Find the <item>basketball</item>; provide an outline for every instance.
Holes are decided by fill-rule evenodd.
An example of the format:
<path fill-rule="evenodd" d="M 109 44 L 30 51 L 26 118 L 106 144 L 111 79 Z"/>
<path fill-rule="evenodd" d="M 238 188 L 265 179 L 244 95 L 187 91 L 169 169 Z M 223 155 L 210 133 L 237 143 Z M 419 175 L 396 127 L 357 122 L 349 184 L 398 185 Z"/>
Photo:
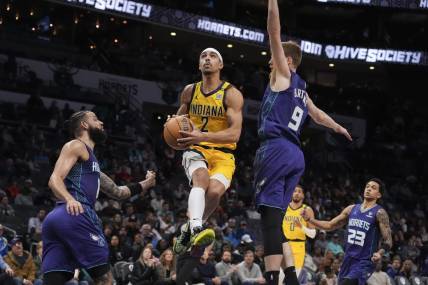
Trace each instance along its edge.
<path fill-rule="evenodd" d="M 190 119 L 183 115 L 181 116 L 177 116 L 172 118 L 165 123 L 164 127 L 163 136 L 166 143 L 172 148 L 178 150 L 182 150 L 186 148 L 187 147 L 182 147 L 178 146 L 177 139 L 182 138 L 182 136 L 179 132 L 180 130 L 185 131 L 191 132 L 193 129 L 193 127 L 190 121 Z"/>

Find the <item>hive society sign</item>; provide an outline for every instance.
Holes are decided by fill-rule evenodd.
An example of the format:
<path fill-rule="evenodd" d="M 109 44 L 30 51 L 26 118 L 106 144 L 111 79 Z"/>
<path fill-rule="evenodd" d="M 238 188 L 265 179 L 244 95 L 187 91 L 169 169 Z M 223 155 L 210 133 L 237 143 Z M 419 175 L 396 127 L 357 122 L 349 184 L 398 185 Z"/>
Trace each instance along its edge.
<path fill-rule="evenodd" d="M 81 4 L 103 11 L 108 10 L 123 13 L 134 16 L 139 16 L 149 18 L 151 14 L 152 9 L 152 5 L 149 5 L 129 0 L 67 0 L 67 2 L 73 2 L 71 3 Z"/>

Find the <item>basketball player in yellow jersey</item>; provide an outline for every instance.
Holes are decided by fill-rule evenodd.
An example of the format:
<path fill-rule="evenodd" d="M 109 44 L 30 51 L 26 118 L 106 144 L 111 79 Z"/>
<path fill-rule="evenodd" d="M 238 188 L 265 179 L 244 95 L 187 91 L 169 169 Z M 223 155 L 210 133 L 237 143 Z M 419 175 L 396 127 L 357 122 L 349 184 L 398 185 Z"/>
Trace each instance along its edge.
<path fill-rule="evenodd" d="M 188 148 L 184 151 L 182 164 L 192 187 L 188 200 L 188 207 L 189 221 L 181 229 L 181 234 L 177 239 L 173 248 L 176 254 L 180 254 L 184 252 L 190 247 L 203 247 L 214 242 L 214 231 L 210 229 L 202 231 L 203 222 L 209 217 L 219 204 L 221 198 L 230 185 L 235 168 L 235 159 L 233 153 L 241 133 L 243 98 L 242 93 L 229 83 L 220 80 L 220 72 L 223 67 L 223 59 L 219 51 L 213 48 L 207 48 L 201 52 L 199 59 L 199 69 L 202 74 L 202 81 L 188 85 L 184 89 L 181 95 L 181 105 L 176 115 L 188 115 L 195 129 L 191 132 L 181 131 L 183 138 L 177 140 L 180 146 Z M 202 255 L 203 251 L 199 251 L 196 255 Z"/>
<path fill-rule="evenodd" d="M 292 196 L 292 200 L 288 206 L 282 224 L 283 231 L 289 242 L 292 252 L 297 276 L 298 278 L 304 264 L 306 235 L 307 237 L 314 238 L 316 234 L 316 231 L 313 226 L 307 223 L 301 216 L 301 212 L 303 208 L 314 218 L 314 213 L 311 208 L 303 203 L 304 199 L 304 191 L 302 186 L 297 185 Z"/>

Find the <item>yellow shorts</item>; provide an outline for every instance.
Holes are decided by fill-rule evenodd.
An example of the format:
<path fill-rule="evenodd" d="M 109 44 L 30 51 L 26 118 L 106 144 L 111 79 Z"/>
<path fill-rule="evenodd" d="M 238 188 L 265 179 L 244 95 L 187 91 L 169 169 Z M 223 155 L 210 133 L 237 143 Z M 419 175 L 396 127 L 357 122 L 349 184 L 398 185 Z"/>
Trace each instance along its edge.
<path fill-rule="evenodd" d="M 295 268 L 298 269 L 299 269 L 303 268 L 304 264 L 305 252 L 305 242 L 303 241 L 291 241 L 289 242 L 293 255 L 295 264 Z"/>
<path fill-rule="evenodd" d="M 235 169 L 235 159 L 233 154 L 224 152 L 220 150 L 209 148 L 211 149 L 207 149 L 199 146 L 193 146 L 189 149 L 183 153 L 183 159 L 182 164 L 185 170 L 187 176 L 190 182 L 191 182 L 193 172 L 199 168 L 207 168 L 210 178 L 211 179 L 215 179 L 219 181 L 228 189 L 230 185 Z"/>

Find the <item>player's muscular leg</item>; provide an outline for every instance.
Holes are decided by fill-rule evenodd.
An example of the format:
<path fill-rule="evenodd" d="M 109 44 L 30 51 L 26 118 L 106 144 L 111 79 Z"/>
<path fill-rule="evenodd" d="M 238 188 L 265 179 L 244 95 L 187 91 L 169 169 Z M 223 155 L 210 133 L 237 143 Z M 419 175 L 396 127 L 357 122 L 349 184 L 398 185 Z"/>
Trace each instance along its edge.
<path fill-rule="evenodd" d="M 199 187 L 205 190 L 205 191 L 208 189 L 210 181 L 208 171 L 206 168 L 199 168 L 195 170 L 192 175 L 192 186 L 195 187 Z"/>
<path fill-rule="evenodd" d="M 215 211 L 219 204 L 222 197 L 226 190 L 225 186 L 219 181 L 215 179 L 210 179 L 208 189 L 206 193 L 205 198 L 206 204 L 203 219 L 205 221 L 209 218 L 211 214 Z"/>

